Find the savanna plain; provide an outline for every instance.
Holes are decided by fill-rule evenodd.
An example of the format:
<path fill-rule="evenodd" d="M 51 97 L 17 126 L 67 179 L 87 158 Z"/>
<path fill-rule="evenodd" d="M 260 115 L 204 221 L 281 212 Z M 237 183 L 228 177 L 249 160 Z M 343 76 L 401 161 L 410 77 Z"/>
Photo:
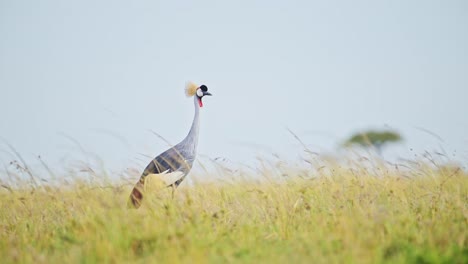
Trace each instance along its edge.
<path fill-rule="evenodd" d="M 196 181 L 191 184 L 182 184 L 173 195 L 170 189 L 162 189 L 149 185 L 142 207 L 138 210 L 127 208 L 127 198 L 138 176 L 116 180 L 95 172 L 86 177 L 69 177 L 56 175 L 54 180 L 44 181 L 19 163 L 15 172 L 9 171 L 2 180 L 0 194 L 0 254 L 2 263 L 320 263 L 468 263 L 468 175 L 462 167 L 439 164 L 423 161 L 412 161 L 404 167 L 379 160 L 352 159 L 344 162 L 305 158 L 299 162 L 261 161 L 253 168 L 228 169 L 218 165 L 209 173 L 215 174 L 222 180 Z M 188 177 L 203 178 L 203 172 Z"/>

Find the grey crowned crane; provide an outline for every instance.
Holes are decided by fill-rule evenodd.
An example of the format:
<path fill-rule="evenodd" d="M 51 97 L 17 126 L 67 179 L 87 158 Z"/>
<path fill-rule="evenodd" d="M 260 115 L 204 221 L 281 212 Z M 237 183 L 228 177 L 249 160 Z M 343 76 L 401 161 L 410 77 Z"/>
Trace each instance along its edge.
<path fill-rule="evenodd" d="M 199 130 L 199 110 L 203 105 L 202 98 L 205 96 L 212 96 L 205 85 L 198 86 L 192 83 L 188 83 L 185 90 L 187 97 L 194 97 L 195 114 L 189 133 L 181 142 L 165 151 L 151 161 L 144 170 L 139 180 L 136 184 L 131 193 L 128 204 L 129 207 L 139 208 L 141 204 L 143 197 L 145 182 L 148 176 L 156 174 L 159 179 L 163 180 L 168 187 L 177 188 L 187 175 L 191 169 L 196 156 Z"/>

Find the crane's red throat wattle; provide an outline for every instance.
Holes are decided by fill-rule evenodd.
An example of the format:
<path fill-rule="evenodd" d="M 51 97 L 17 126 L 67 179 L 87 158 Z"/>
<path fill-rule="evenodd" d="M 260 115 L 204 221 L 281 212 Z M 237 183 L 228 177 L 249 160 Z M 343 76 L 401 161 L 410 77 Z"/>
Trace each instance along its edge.
<path fill-rule="evenodd" d="M 203 107 L 202 99 L 200 98 L 198 98 L 199 106 L 202 107 Z"/>

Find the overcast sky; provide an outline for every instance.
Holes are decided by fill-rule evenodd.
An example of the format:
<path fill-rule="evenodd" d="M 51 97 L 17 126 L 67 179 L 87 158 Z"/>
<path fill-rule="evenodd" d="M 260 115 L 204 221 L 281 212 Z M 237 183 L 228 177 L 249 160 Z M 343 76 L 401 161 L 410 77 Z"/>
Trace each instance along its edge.
<path fill-rule="evenodd" d="M 405 157 L 426 150 L 443 149 L 460 161 L 468 161 L 468 1 L 411 1 L 403 0 L 381 1 L 69 1 L 14 1 L 0 0 L 0 151 L 0 161 L 5 164 L 14 159 L 5 142 L 9 143 L 29 161 L 40 155 L 49 164 L 65 163 L 93 153 L 101 158 L 104 163 L 117 169 L 131 167 L 141 170 L 149 160 L 145 155 L 154 156 L 165 150 L 167 144 L 150 132 L 156 132 L 174 144 L 181 140 L 189 130 L 193 116 L 193 103 L 183 95 L 184 84 L 189 80 L 206 85 L 214 96 L 205 99 L 201 115 L 199 153 L 212 157 L 226 157 L 236 161 L 244 161 L 264 152 L 279 152 L 291 159 L 299 155 L 301 148 L 286 128 L 291 129 L 312 149 L 318 152 L 334 152 L 342 140 L 354 132 L 370 128 L 391 128 L 401 132 L 405 139 L 396 152 Z"/>

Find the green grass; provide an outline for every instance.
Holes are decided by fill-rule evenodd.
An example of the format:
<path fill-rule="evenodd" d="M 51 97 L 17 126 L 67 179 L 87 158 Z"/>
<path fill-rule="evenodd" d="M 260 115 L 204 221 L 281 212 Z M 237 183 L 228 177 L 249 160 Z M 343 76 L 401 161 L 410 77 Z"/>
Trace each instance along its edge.
<path fill-rule="evenodd" d="M 114 184 L 104 187 L 100 184 L 76 181 L 72 184 L 34 188 L 26 184 L 0 190 L 0 254 L 2 263 L 192 263 L 429 263 L 468 263 L 468 176 L 461 170 L 450 169 L 440 170 L 426 168 L 423 175 L 417 175 L 410 170 L 404 173 L 397 170 L 374 174 L 367 169 L 347 170 L 338 166 L 325 172 L 318 172 L 312 177 L 302 177 L 303 169 L 287 168 L 288 178 L 274 180 L 265 176 L 260 181 L 234 180 L 227 183 L 209 183 L 180 187 L 173 200 L 169 191 L 150 191 L 139 210 L 126 209 L 126 204 L 131 186 Z M 279 173 L 273 167 L 259 172 L 264 175 Z"/>

